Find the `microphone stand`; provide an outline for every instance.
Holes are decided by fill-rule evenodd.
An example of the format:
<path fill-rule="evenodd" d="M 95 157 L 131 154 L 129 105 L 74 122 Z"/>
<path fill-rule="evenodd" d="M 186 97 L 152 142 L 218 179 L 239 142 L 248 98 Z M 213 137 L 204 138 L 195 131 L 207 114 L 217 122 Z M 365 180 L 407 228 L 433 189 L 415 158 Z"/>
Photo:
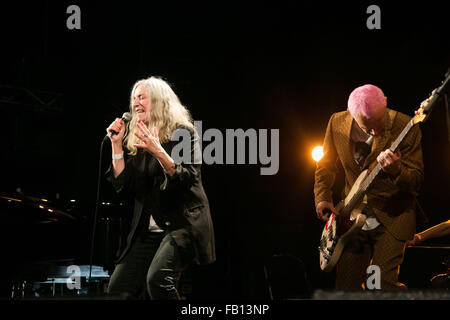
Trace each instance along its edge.
<path fill-rule="evenodd" d="M 93 225 L 91 243 L 90 254 L 89 269 L 89 273 L 88 282 L 91 283 L 92 270 L 95 239 L 96 228 L 98 212 L 99 203 L 100 191 L 102 172 L 101 168 L 102 166 L 102 162 L 103 148 L 104 144 L 108 139 L 108 135 L 105 135 L 101 143 L 100 150 L 98 170 L 97 191 L 95 208 Z"/>

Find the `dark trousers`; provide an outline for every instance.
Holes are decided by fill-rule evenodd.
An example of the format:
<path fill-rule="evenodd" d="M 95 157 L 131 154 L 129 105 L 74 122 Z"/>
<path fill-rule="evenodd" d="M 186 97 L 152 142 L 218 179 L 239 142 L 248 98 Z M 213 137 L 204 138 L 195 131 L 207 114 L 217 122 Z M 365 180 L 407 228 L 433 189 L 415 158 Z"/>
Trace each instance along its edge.
<path fill-rule="evenodd" d="M 144 282 L 151 299 L 165 300 L 168 299 L 179 299 L 177 288 L 178 281 L 181 276 L 182 271 L 186 268 L 189 261 L 189 256 L 181 252 L 170 234 L 163 232 L 150 232 L 146 231 L 137 236 L 134 243 L 126 256 L 116 267 L 110 279 L 108 290 L 108 294 L 128 299 L 137 299 L 143 291 Z"/>

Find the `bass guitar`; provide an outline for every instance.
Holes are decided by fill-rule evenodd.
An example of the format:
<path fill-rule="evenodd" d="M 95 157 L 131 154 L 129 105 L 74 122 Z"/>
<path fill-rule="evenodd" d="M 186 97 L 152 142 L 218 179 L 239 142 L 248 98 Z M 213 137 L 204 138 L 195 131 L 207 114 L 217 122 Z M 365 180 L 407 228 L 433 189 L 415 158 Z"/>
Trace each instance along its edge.
<path fill-rule="evenodd" d="M 319 244 L 320 268 L 326 272 L 332 271 L 338 262 L 343 250 L 352 237 L 360 231 L 366 220 L 365 209 L 367 205 L 367 199 L 366 192 L 381 170 L 381 166 L 378 162 L 373 168 L 364 170 L 359 176 L 353 185 L 348 195 L 340 202 L 335 207 L 338 214 L 332 212 L 323 229 Z M 415 112 L 415 116 L 411 119 L 397 138 L 391 145 L 390 150 L 394 153 L 400 144 L 413 127 L 419 123 L 424 121 L 428 115 L 424 110 L 429 102 L 433 99 L 433 95 L 422 103 L 419 109 Z"/>

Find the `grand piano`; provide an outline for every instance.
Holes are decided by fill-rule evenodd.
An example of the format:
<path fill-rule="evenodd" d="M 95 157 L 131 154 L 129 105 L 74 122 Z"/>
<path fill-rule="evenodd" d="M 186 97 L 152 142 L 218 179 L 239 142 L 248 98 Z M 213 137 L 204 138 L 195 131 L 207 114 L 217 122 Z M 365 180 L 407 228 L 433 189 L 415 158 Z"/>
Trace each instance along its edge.
<path fill-rule="evenodd" d="M 90 258 L 94 211 L 93 206 L 82 204 L 75 200 L 52 200 L 15 193 L 17 194 L 0 194 L 0 245 L 2 256 L 0 287 L 0 298 L 35 297 L 41 296 L 46 283 L 53 282 L 52 290 L 44 294 L 55 295 L 55 279 L 59 279 L 62 284 L 70 274 L 64 274 L 68 266 L 73 265 L 81 266 L 82 271 L 82 277 L 86 278 L 86 267 L 90 267 Z M 99 207 L 95 236 L 91 274 L 92 278 L 96 276 L 107 278 L 114 268 L 114 261 L 119 253 L 122 236 L 127 230 L 122 214 L 125 210 L 123 205 L 102 202 Z"/>

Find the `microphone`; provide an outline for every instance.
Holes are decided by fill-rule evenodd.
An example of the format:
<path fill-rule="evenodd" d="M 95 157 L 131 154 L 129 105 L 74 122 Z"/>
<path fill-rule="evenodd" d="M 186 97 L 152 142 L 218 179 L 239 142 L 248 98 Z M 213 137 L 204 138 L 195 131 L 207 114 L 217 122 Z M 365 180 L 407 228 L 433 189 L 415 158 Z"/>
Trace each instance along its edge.
<path fill-rule="evenodd" d="M 132 116 L 130 112 L 127 112 L 123 113 L 123 114 L 121 118 L 125 123 L 128 123 L 132 118 Z M 109 130 L 109 135 L 115 135 L 118 133 L 114 131 L 115 130 L 111 130 L 113 129 Z"/>

